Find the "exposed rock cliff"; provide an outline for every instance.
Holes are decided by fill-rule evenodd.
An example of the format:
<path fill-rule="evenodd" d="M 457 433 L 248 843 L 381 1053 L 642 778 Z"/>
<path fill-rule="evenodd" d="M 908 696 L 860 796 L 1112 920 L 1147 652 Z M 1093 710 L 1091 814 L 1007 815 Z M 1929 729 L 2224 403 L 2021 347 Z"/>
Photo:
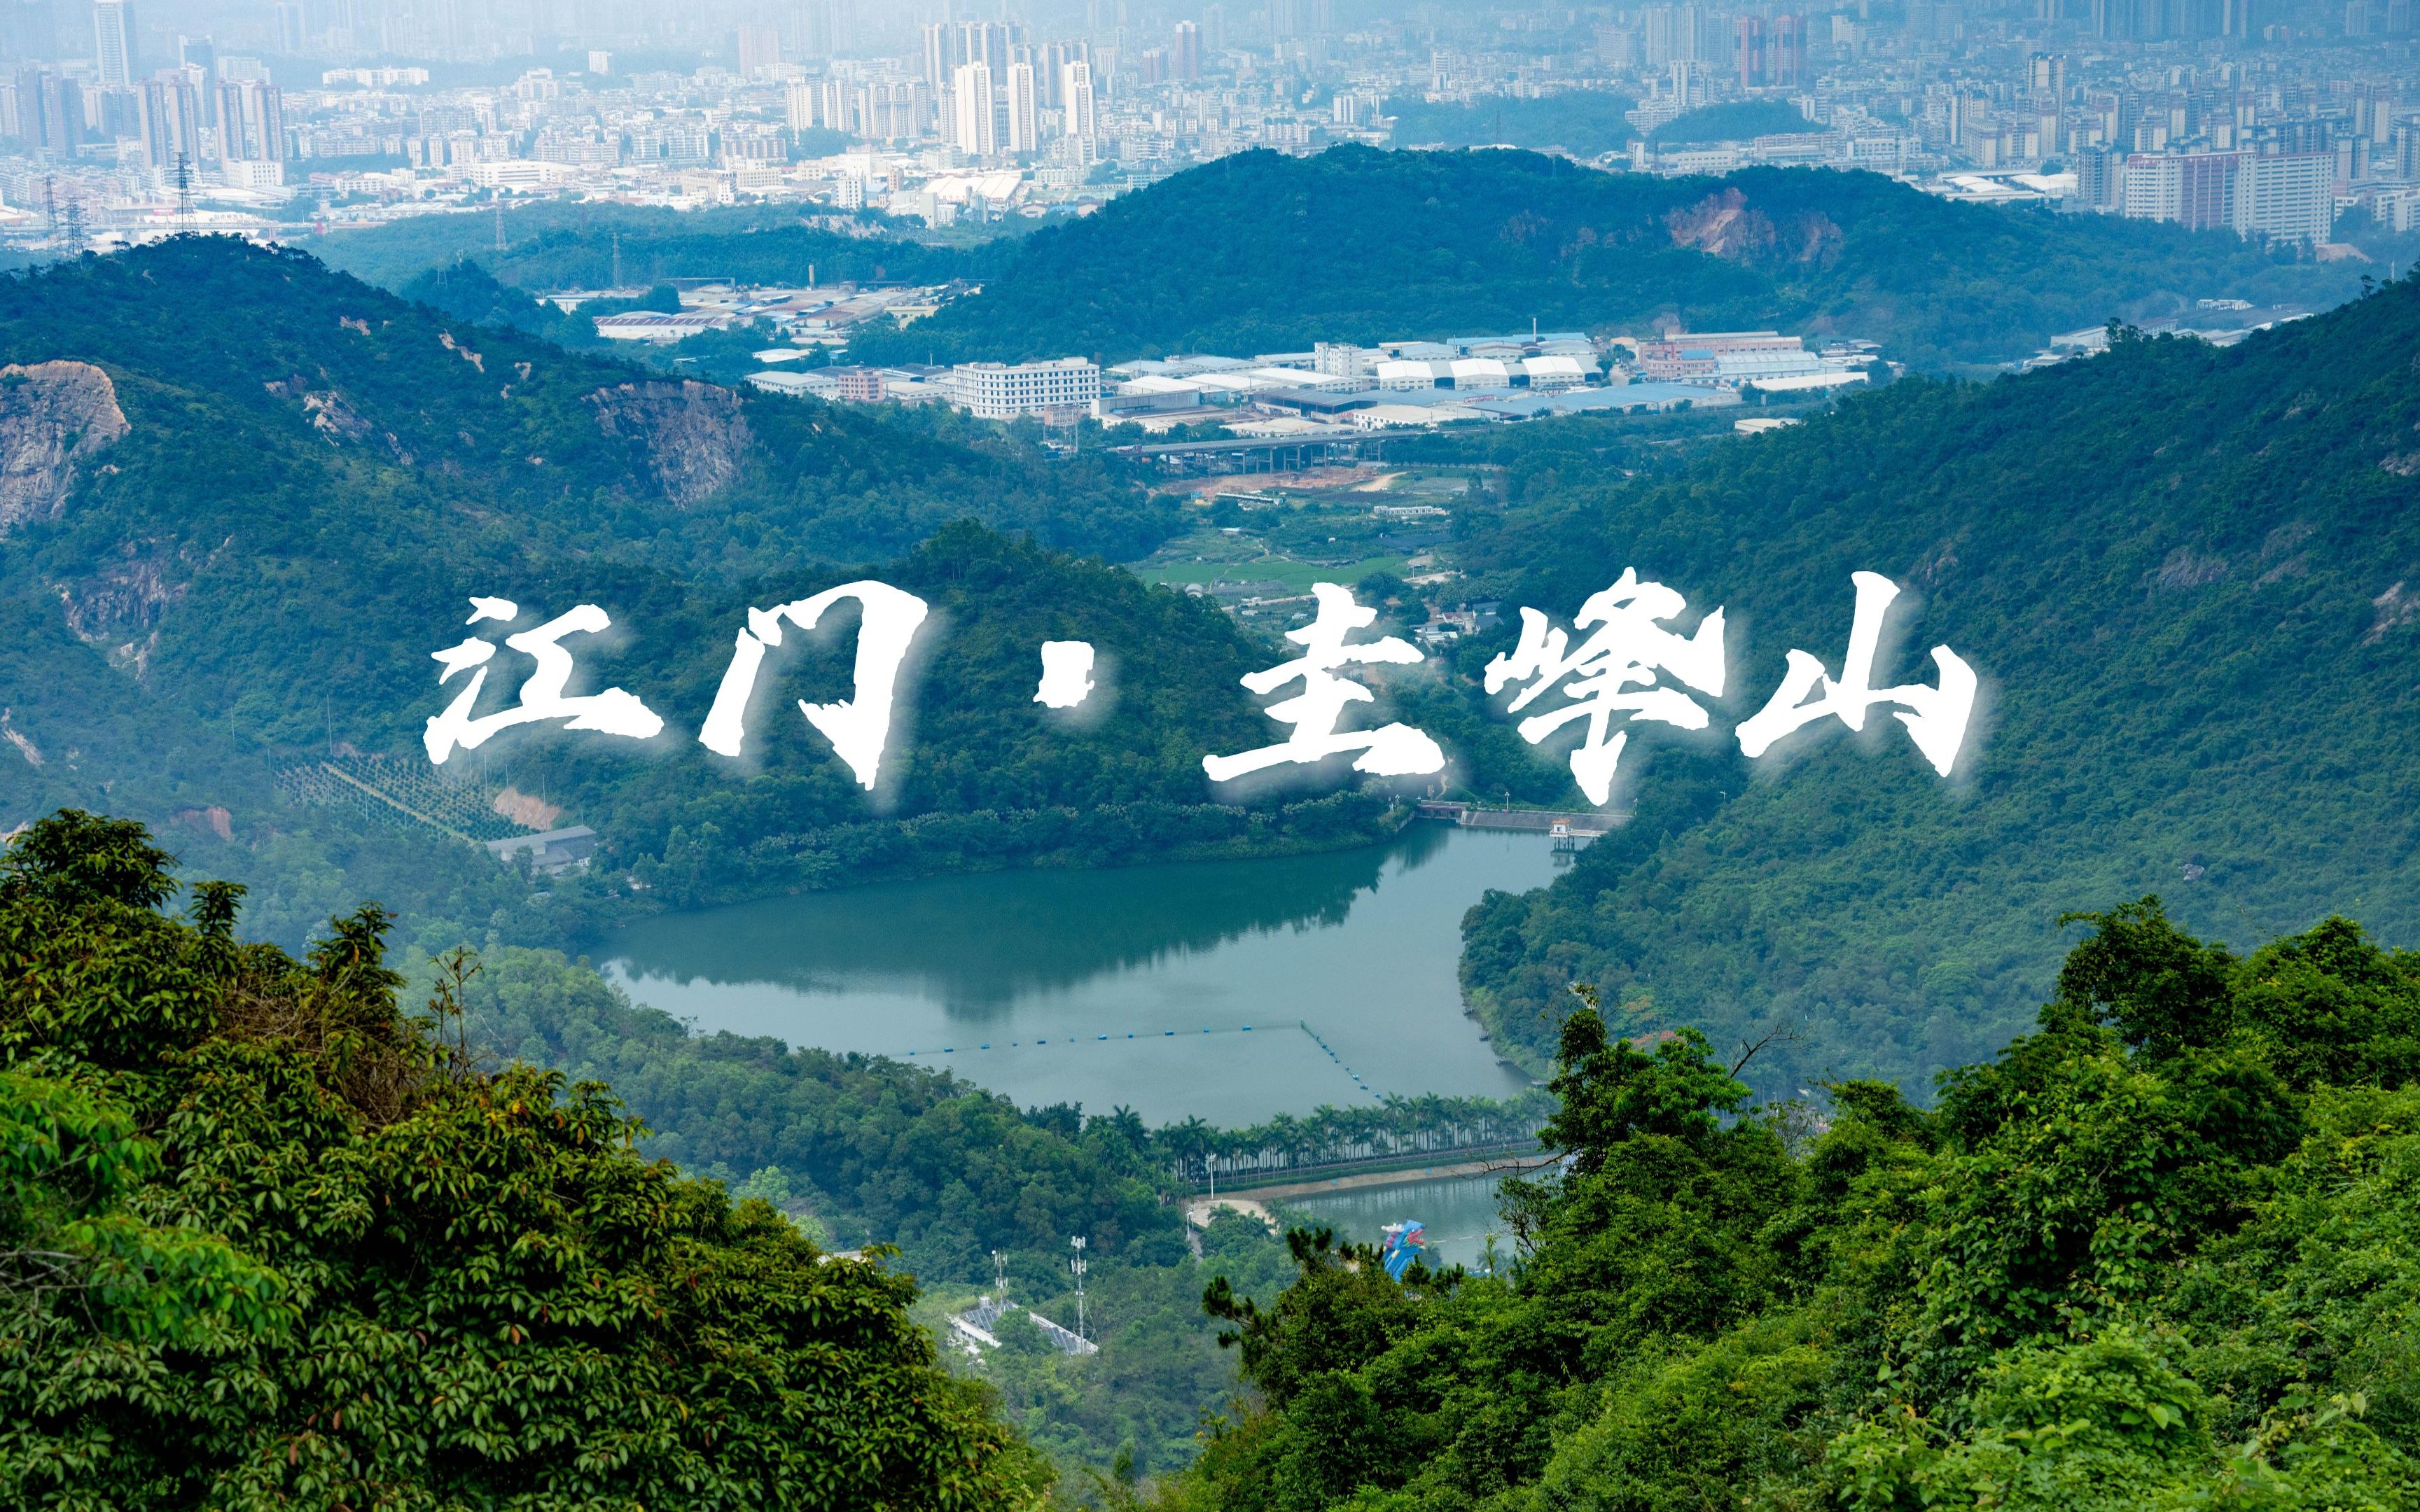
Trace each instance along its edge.
<path fill-rule="evenodd" d="M 0 368 L 0 535 L 25 520 L 55 518 L 93 455 L 124 436 L 130 427 L 117 403 L 113 382 L 101 367 L 80 362 L 55 361 Z"/>
<path fill-rule="evenodd" d="M 189 592 L 191 570 L 168 543 L 157 540 L 129 541 L 120 544 L 117 555 L 82 581 L 55 585 L 69 629 L 88 643 L 103 647 L 114 664 L 141 677 L 159 640 L 159 624 L 166 609 Z"/>
<path fill-rule="evenodd" d="M 717 386 L 693 380 L 627 383 L 596 392 L 586 396 L 605 435 L 630 442 L 647 474 L 666 497 L 683 507 L 699 503 L 731 483 L 737 476 L 752 439 L 736 393 Z"/>
<path fill-rule="evenodd" d="M 1731 186 L 1685 209 L 1673 209 L 1664 218 L 1674 245 L 1698 250 L 1738 263 L 1782 261 L 1797 264 L 1828 264 L 1838 255 L 1843 234 L 1830 219 L 1819 211 L 1807 210 L 1785 215 L 1778 224 L 1761 210 L 1749 206 L 1745 193 Z"/>

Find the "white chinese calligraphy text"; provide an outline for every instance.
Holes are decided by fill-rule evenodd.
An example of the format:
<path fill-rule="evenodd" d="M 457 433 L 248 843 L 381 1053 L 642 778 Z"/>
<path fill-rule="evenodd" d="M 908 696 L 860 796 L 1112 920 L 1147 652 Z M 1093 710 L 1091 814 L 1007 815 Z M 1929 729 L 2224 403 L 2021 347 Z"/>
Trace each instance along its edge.
<path fill-rule="evenodd" d="M 1040 644 L 1043 674 L 1033 701 L 1055 710 L 1078 707 L 1094 690 L 1094 649 L 1088 641 L 1048 641 Z"/>
<path fill-rule="evenodd" d="M 1346 636 L 1375 622 L 1376 609 L 1357 605 L 1349 590 L 1334 584 L 1317 583 L 1313 591 L 1319 607 L 1311 624 L 1287 633 L 1287 639 L 1307 647 L 1303 657 L 1241 678 L 1242 686 L 1262 696 L 1297 679 L 1304 685 L 1301 693 L 1266 708 L 1269 717 L 1295 728 L 1287 742 L 1229 756 L 1206 755 L 1202 764 L 1213 781 L 1225 781 L 1275 764 L 1309 764 L 1352 749 L 1364 752 L 1353 764 L 1355 770 L 1384 776 L 1429 775 L 1444 770 L 1444 751 L 1424 733 L 1398 722 L 1367 732 L 1340 732 L 1335 728 L 1347 703 L 1374 702 L 1371 690 L 1334 672 L 1345 664 L 1413 664 L 1423 659 L 1421 651 L 1394 636 L 1347 648 Z"/>
<path fill-rule="evenodd" d="M 1945 644 L 1930 651 L 1939 671 L 1938 687 L 1910 685 L 1876 690 L 1869 685 L 1885 615 L 1901 590 L 1888 579 L 1870 571 L 1852 574 L 1856 592 L 1850 641 L 1841 677 L 1835 682 L 1814 656 L 1794 648 L 1787 653 L 1787 671 L 1778 689 L 1761 711 L 1737 728 L 1742 753 L 1760 758 L 1778 738 L 1822 717 L 1837 717 L 1853 731 L 1862 730 L 1867 709 L 1877 702 L 1904 705 L 1893 716 L 1907 727 L 1916 745 L 1940 776 L 1948 776 L 1962 746 L 1978 687 L 1975 671 Z"/>
<path fill-rule="evenodd" d="M 482 694 L 494 644 L 475 637 L 431 656 L 442 664 L 441 686 L 458 672 L 474 669 L 469 686 L 440 714 L 427 720 L 423 743 L 433 764 L 444 764 L 456 748 L 474 749 L 501 730 L 543 719 L 566 718 L 566 728 L 643 739 L 660 733 L 663 722 L 634 695 L 615 687 L 593 695 L 568 697 L 564 694 L 574 667 L 573 656 L 558 643 L 569 633 L 597 633 L 611 626 L 609 615 L 597 605 L 582 604 L 554 620 L 505 639 L 506 646 L 532 657 L 537 667 L 520 688 L 520 705 L 476 719 L 471 714 Z M 520 612 L 513 601 L 474 597 L 469 625 L 487 620 L 512 621 Z"/>
<path fill-rule="evenodd" d="M 1655 624 L 1679 614 L 1686 605 L 1680 594 L 1657 582 L 1639 583 L 1634 569 L 1626 569 L 1617 584 L 1588 598 L 1575 621 L 1576 627 L 1599 626 L 1574 651 L 1567 651 L 1567 635 L 1535 609 L 1522 608 L 1523 634 L 1512 656 L 1497 655 L 1485 669 L 1484 688 L 1492 696 L 1515 680 L 1531 680 L 1510 702 L 1507 712 L 1517 713 L 1560 682 L 1565 704 L 1523 720 L 1518 733 L 1533 746 L 1571 720 L 1587 718 L 1585 737 L 1569 758 L 1575 779 L 1590 802 L 1602 806 L 1609 801 L 1613 775 L 1627 740 L 1627 732 L 1607 733 L 1614 713 L 1694 730 L 1706 728 L 1710 715 L 1698 702 L 1673 687 L 1653 686 L 1659 670 L 1712 697 L 1721 697 L 1725 680 L 1723 611 L 1718 608 L 1703 619 L 1694 636 L 1686 639 Z"/>
<path fill-rule="evenodd" d="M 743 747 L 745 713 L 767 649 L 782 643 L 784 617 L 804 630 L 814 628 L 823 612 L 841 598 L 856 598 L 861 606 L 852 699 L 832 704 L 799 704 L 807 720 L 826 736 L 865 789 L 874 789 L 892 724 L 897 676 L 914 638 L 929 611 L 924 600 L 878 581 L 860 579 L 768 610 L 750 609 L 747 625 L 737 633 L 735 652 L 700 735 L 700 742 L 721 755 L 738 757 Z"/>

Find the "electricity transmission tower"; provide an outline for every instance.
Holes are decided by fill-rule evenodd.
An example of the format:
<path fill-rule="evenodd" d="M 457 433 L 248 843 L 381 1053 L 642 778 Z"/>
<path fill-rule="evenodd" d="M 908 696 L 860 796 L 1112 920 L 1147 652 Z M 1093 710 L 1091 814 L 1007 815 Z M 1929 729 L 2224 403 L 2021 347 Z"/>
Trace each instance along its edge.
<path fill-rule="evenodd" d="M 1075 1283 L 1078 1322 L 1077 1332 L 1079 1338 L 1088 1338 L 1086 1312 L 1086 1301 L 1083 1280 L 1088 1267 L 1083 1255 L 1087 1240 L 1081 1236 L 1073 1236 L 1069 1242 L 1076 1254 L 1069 1263 Z"/>

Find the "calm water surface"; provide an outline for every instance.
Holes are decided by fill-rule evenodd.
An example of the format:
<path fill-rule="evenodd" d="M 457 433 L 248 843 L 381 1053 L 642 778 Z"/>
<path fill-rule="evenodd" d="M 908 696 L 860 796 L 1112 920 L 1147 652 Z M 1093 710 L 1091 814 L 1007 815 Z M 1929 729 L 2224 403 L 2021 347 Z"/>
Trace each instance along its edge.
<path fill-rule="evenodd" d="M 1544 838 L 1416 824 L 1389 846 L 1312 856 L 1080 872 L 1026 872 L 954 876 L 756 903 L 646 921 L 619 932 L 605 969 L 634 996 L 700 1028 L 931 1061 L 1029 1105 L 1075 1101 L 1096 1112 L 1123 1103 L 1156 1124 L 1195 1116 L 1230 1126 L 1328 1103 L 1374 1103 L 1379 1092 L 1507 1095 L 1528 1084 L 1497 1059 L 1462 1007 L 1456 974 L 1462 914 L 1489 887 L 1521 891 L 1551 880 L 1554 860 Z"/>
<path fill-rule="evenodd" d="M 1411 1219 L 1422 1222 L 1430 1264 L 1459 1263 L 1475 1271 L 1481 1268 L 1487 1233 L 1495 1232 L 1498 1265 L 1509 1265 L 1514 1253 L 1514 1242 L 1499 1212 L 1497 1191 L 1501 1177 L 1447 1179 L 1340 1192 L 1333 1195 L 1288 1199 L 1283 1206 L 1334 1228 L 1342 1240 L 1378 1244 L 1385 1226 Z"/>

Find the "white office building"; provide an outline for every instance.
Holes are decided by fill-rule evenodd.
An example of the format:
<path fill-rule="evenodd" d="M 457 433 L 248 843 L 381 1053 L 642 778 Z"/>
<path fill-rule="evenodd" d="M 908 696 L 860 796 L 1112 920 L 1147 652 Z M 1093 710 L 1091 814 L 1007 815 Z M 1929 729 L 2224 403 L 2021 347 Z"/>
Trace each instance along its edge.
<path fill-rule="evenodd" d="M 1061 70 L 1061 99 L 1065 135 L 1089 143 L 1097 136 L 1093 79 L 1089 60 L 1076 59 L 1063 64 Z"/>
<path fill-rule="evenodd" d="M 2334 193 L 2335 161 L 2333 153 L 2304 153 L 2245 157 L 2239 172 L 2235 208 L 2235 228 L 2245 234 L 2260 233 L 2278 239 L 2318 242 L 2329 239 L 2335 217 Z"/>
<path fill-rule="evenodd" d="M 139 69 L 136 51 L 134 20 L 127 0 L 98 0 L 93 8 L 97 72 L 102 88 L 123 88 L 132 86 Z"/>
<path fill-rule="evenodd" d="M 1012 154 L 1030 155 L 1038 150 L 1040 143 L 1040 104 L 1034 68 L 1031 63 L 1017 62 L 1009 66 L 1006 90 L 1007 148 Z"/>
<path fill-rule="evenodd" d="M 945 381 L 953 404 L 979 418 L 1002 419 L 1074 408 L 1088 410 L 1100 394 L 1100 368 L 1093 362 L 1080 358 L 1065 358 L 1051 361 L 1021 363 L 980 363 L 956 364 Z"/>
<path fill-rule="evenodd" d="M 996 155 L 1000 148 L 991 67 L 978 62 L 959 65 L 952 75 L 953 145 L 977 159 Z"/>
<path fill-rule="evenodd" d="M 2334 153 L 2258 154 L 2242 151 L 2128 155 L 2123 163 L 2119 203 L 2126 217 L 2174 222 L 2196 229 L 2230 228 L 2242 235 L 2305 242 L 2324 241 L 2331 236 L 2335 213 L 2334 186 L 2337 164 Z"/>

